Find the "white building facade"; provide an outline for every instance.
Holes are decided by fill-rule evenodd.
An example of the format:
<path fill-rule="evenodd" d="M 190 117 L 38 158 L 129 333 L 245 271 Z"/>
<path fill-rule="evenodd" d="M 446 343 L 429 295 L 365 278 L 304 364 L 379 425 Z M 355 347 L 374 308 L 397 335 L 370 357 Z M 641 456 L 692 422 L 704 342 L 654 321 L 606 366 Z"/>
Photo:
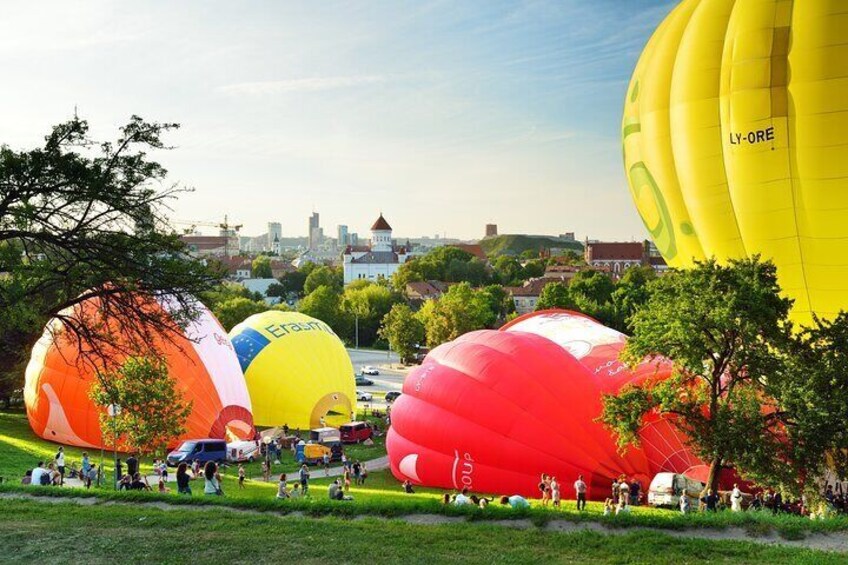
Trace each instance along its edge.
<path fill-rule="evenodd" d="M 356 280 L 366 280 L 375 281 L 381 278 L 389 278 L 409 257 L 408 251 L 403 247 L 395 247 L 392 242 L 392 228 L 380 213 L 379 217 L 371 227 L 371 245 L 364 248 L 349 246 L 344 250 L 343 259 L 344 282 L 345 286 Z"/>

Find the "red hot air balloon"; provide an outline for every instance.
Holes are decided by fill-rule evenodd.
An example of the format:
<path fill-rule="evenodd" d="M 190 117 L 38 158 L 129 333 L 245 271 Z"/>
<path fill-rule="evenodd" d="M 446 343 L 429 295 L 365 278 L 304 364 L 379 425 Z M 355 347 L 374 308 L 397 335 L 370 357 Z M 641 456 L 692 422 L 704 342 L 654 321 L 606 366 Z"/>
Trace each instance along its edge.
<path fill-rule="evenodd" d="M 435 487 L 536 496 L 541 473 L 558 477 L 564 497 L 575 497 L 572 484 L 581 473 L 589 486 L 589 497 L 598 500 L 609 496 L 612 480 L 622 474 L 639 480 L 646 486 L 658 471 L 684 472 L 702 463 L 684 446 L 685 439 L 665 419 L 650 417 L 640 434 L 641 447 L 631 447 L 624 455 L 618 453 L 613 436 L 595 419 L 601 414 L 602 394 L 616 392 L 627 383 L 669 376 L 669 363 L 645 363 L 632 371 L 617 359 L 627 337 L 582 314 L 565 311 L 545 311 L 523 316 L 498 330 L 475 331 L 436 348 L 405 380 L 403 392 L 392 409 L 392 425 L 386 442 L 393 474 L 400 480 Z"/>
<path fill-rule="evenodd" d="M 251 439 L 256 435 L 247 388 L 235 352 L 226 332 L 211 312 L 199 303 L 200 317 L 171 341 L 160 340 L 157 344 L 167 363 L 169 372 L 184 400 L 192 402 L 192 411 L 185 424 L 186 432 L 182 438 Z M 102 409 L 91 402 L 89 392 L 95 376 L 91 366 L 79 362 L 77 345 L 66 333 L 60 320 L 52 320 L 35 346 L 26 372 L 24 396 L 29 422 L 36 434 L 45 439 L 65 444 L 93 448 L 110 445 L 111 440 L 102 438 L 99 419 Z M 101 323 L 98 299 L 90 299 L 75 307 L 82 309 L 78 318 L 89 323 Z M 163 309 L 166 313 L 174 310 L 166 298 L 149 307 Z"/>

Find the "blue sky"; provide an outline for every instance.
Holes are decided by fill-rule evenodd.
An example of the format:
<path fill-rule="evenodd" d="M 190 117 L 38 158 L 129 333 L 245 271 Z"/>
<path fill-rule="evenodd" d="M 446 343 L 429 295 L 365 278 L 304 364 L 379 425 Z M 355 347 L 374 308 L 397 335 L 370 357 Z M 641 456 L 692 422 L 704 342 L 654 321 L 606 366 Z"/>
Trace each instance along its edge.
<path fill-rule="evenodd" d="M 131 114 L 183 124 L 169 139 L 176 149 L 156 156 L 170 169 L 171 179 L 196 189 L 173 204 L 175 218 L 209 220 L 228 216 L 245 224 L 245 233 L 260 234 L 269 220 L 281 221 L 285 235 L 305 235 L 308 214 L 317 209 L 326 233 L 334 234 L 336 224 L 347 223 L 352 231 L 365 232 L 381 209 L 400 236 L 443 235 L 465 238 L 482 236 L 484 223 L 497 222 L 502 233 L 577 233 L 578 237 L 628 240 L 645 235 L 627 192 L 621 161 L 619 126 L 626 84 L 644 43 L 675 2 L 664 0 L 564 0 L 557 2 L 165 2 L 5 3 L 0 25 L 0 66 L 4 71 L 0 100 L 0 141 L 17 148 L 36 144 L 51 125 L 71 116 L 76 105 L 98 135 L 107 136 Z"/>

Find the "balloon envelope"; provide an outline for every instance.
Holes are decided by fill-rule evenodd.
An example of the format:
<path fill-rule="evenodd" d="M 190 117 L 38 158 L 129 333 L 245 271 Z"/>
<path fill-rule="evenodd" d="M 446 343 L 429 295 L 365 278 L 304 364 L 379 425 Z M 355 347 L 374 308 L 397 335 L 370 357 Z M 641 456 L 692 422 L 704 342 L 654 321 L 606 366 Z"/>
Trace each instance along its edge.
<path fill-rule="evenodd" d="M 183 400 L 192 402 L 191 414 L 185 424 L 186 431 L 180 438 L 252 439 L 255 435 L 250 399 L 234 350 L 224 330 L 211 312 L 199 303 L 200 316 L 171 341 L 159 339 L 156 345 L 166 361 L 171 376 Z M 36 434 L 45 439 L 65 444 L 91 448 L 112 447 L 113 440 L 108 432 L 101 434 L 99 415 L 106 410 L 99 407 L 88 397 L 96 376 L 91 366 L 80 361 L 77 345 L 69 336 L 61 321 L 52 320 L 34 348 L 26 371 L 24 396 L 29 422 Z M 82 308 L 79 319 L 94 323 L 102 321 L 98 315 L 99 301 L 91 298 L 75 308 Z M 151 307 L 172 311 L 168 300 L 164 299 Z"/>
<path fill-rule="evenodd" d="M 683 472 L 702 463 L 685 447 L 684 440 L 664 418 L 649 417 L 641 433 L 642 446 L 620 454 L 610 433 L 594 420 L 601 414 L 601 395 L 619 390 L 625 383 L 668 376 L 668 364 L 644 364 L 631 371 L 617 359 L 627 337 L 581 314 L 563 311 L 549 311 L 522 316 L 498 331 L 484 330 L 470 333 L 434 349 L 405 380 L 403 393 L 393 405 L 387 445 L 392 470 L 397 479 L 435 487 L 535 496 L 541 473 L 557 476 L 564 496 L 574 497 L 573 483 L 581 473 L 589 487 L 589 498 L 602 500 L 610 494 L 611 481 L 622 474 L 639 479 L 646 488 L 657 471 Z"/>
<path fill-rule="evenodd" d="M 634 202 L 659 251 L 672 267 L 687 267 L 696 260 L 714 256 L 721 261 L 760 254 L 776 263 L 780 284 L 787 296 L 794 299 L 793 320 L 808 325 L 814 314 L 827 319 L 848 307 L 848 80 L 845 69 L 848 20 L 842 0 L 754 0 L 684 0 L 661 23 L 644 49 L 632 77 L 626 99 L 622 129 L 625 165 Z"/>
<path fill-rule="evenodd" d="M 241 365 L 253 403 L 253 412 L 257 425 L 278 426 L 286 424 L 294 428 L 306 429 L 318 427 L 322 417 L 328 423 L 341 423 L 349 421 L 355 406 L 355 389 L 353 367 L 344 345 L 328 325 L 317 319 L 295 312 L 268 311 L 250 317 L 232 329 L 230 335 Z"/>

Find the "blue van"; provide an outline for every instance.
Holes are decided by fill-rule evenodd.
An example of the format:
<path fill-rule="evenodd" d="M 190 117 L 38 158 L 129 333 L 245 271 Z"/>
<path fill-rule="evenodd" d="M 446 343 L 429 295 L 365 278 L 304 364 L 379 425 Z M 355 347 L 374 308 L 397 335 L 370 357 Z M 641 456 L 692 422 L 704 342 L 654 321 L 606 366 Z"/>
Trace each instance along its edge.
<path fill-rule="evenodd" d="M 208 461 L 213 461 L 217 463 L 222 463 L 226 461 L 227 453 L 227 445 L 224 440 L 204 439 L 187 440 L 182 443 L 179 448 L 169 453 L 167 457 L 167 464 L 174 467 L 183 462 L 190 464 L 195 460 L 199 460 L 202 464 Z"/>

